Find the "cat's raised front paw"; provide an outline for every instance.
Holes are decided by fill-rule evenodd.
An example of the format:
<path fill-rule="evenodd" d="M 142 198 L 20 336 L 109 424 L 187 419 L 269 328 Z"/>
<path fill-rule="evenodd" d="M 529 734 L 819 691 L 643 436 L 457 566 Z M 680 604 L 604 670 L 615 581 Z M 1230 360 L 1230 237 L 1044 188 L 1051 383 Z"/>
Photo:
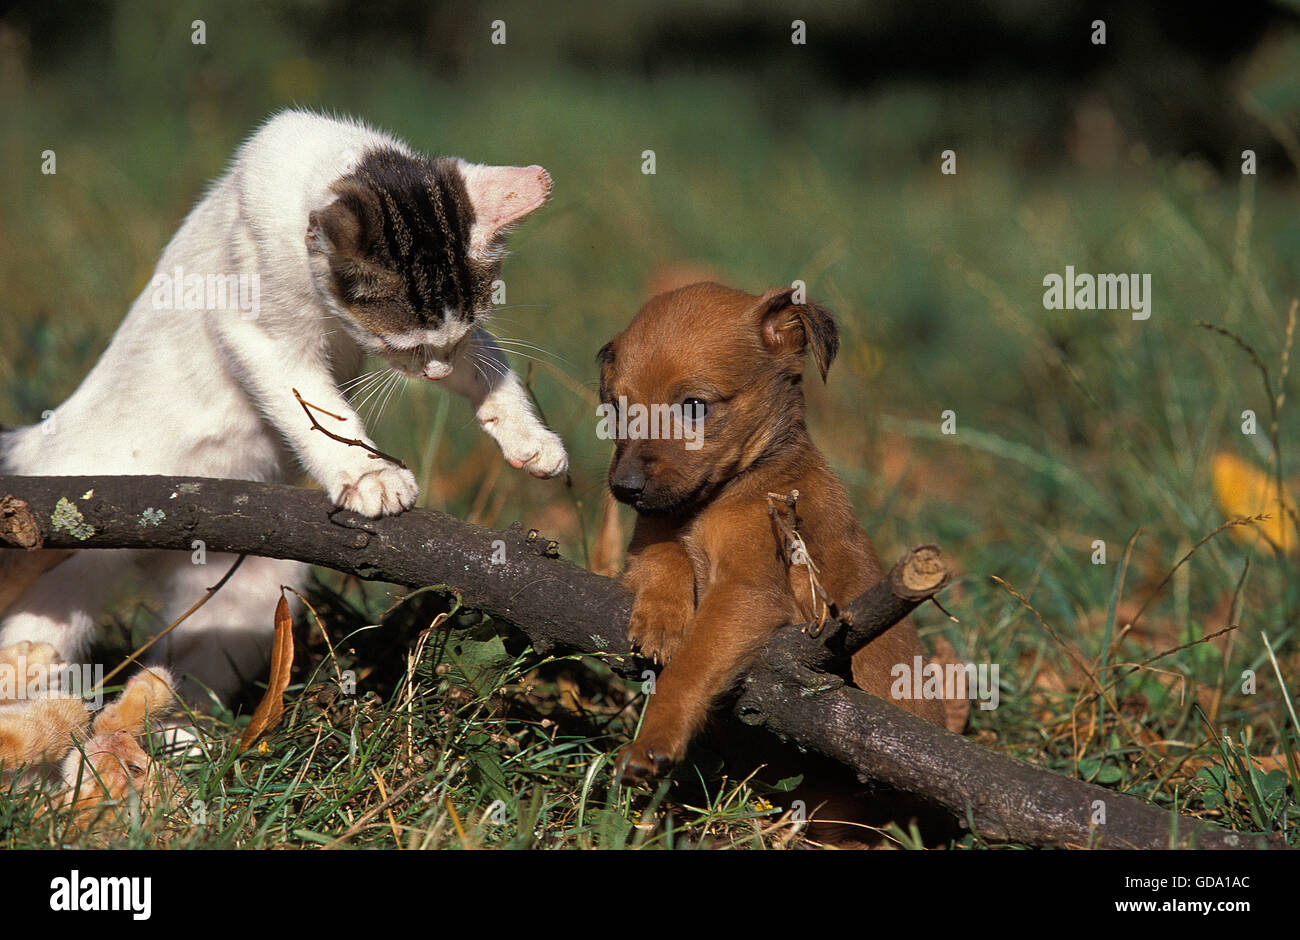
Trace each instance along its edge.
<path fill-rule="evenodd" d="M 419 491 L 415 476 L 408 468 L 387 466 L 364 473 L 353 481 L 343 484 L 330 497 L 336 505 L 371 518 L 400 513 L 414 505 Z"/>
<path fill-rule="evenodd" d="M 556 434 L 541 424 L 526 426 L 502 422 L 494 418 L 481 419 L 484 428 L 497 440 L 505 458 L 514 468 L 526 470 L 536 477 L 546 479 L 563 475 L 568 469 L 567 453 L 561 440 Z"/>

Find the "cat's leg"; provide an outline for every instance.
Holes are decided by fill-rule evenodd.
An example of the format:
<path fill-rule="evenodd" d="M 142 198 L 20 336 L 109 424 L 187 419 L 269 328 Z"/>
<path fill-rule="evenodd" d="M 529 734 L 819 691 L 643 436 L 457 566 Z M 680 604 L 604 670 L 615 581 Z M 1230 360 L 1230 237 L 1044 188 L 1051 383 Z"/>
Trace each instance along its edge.
<path fill-rule="evenodd" d="M 274 614 L 282 585 L 302 590 L 310 568 L 298 562 L 247 556 L 227 584 L 151 649 L 148 659 L 168 665 L 179 682 L 178 694 L 193 707 L 208 705 L 214 697 L 223 704 L 243 686 L 265 677 L 274 629 Z M 204 565 L 194 565 L 186 553 L 161 553 L 150 573 L 167 587 L 159 614 L 163 627 L 171 623 L 205 595 L 235 561 L 236 555 L 208 554 Z M 299 603 L 291 592 L 288 597 L 292 605 Z"/>
<path fill-rule="evenodd" d="M 244 386 L 253 396 L 262 414 L 287 441 L 309 474 L 322 486 L 334 504 L 371 517 L 398 513 L 414 505 L 419 487 L 411 470 L 374 456 L 361 446 L 350 446 L 315 429 L 293 391 L 297 390 L 303 400 L 317 407 L 312 413 L 319 424 L 338 437 L 374 446 L 358 414 L 339 391 L 323 354 L 286 347 L 286 340 L 266 335 L 255 322 L 230 319 L 223 322 L 218 338 L 223 354 L 233 360 L 231 370 L 240 375 Z"/>
<path fill-rule="evenodd" d="M 452 374 L 441 383 L 471 401 L 480 425 L 498 444 L 508 462 L 542 479 L 564 475 L 569 465 L 562 439 L 541 422 L 534 412 L 528 395 L 494 339 L 483 328 L 476 328 L 457 353 Z"/>
<path fill-rule="evenodd" d="M 62 662 L 72 662 L 87 652 L 91 646 L 96 618 L 126 575 L 130 573 L 139 553 L 126 550 L 83 550 L 41 575 L 10 606 L 0 624 L 0 648 L 26 641 L 49 644 Z"/>

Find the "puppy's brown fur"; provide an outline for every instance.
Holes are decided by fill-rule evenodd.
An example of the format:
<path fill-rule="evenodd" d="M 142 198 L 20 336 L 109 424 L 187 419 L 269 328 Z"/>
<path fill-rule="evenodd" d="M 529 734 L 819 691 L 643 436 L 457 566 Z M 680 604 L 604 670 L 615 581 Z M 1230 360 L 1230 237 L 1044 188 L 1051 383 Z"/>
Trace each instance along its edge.
<path fill-rule="evenodd" d="M 704 282 L 661 295 L 646 304 L 625 331 L 600 350 L 602 402 L 644 405 L 705 402 L 701 447 L 691 450 L 679 439 L 618 439 L 608 479 L 615 496 L 639 511 L 624 577 L 636 596 L 628 634 L 644 655 L 664 664 L 637 737 L 618 757 L 623 776 L 637 778 L 662 773 L 679 761 L 717 702 L 773 633 L 785 625 L 816 620 L 807 567 L 792 564 L 768 512 L 767 495 L 798 491 L 798 528 L 829 596 L 840 605 L 857 597 L 882 576 L 881 565 L 843 486 L 809 438 L 804 419 L 803 370 L 808 351 L 824 379 L 838 346 L 834 317 L 818 304 L 793 302 L 791 289 L 773 289 L 760 297 Z M 863 689 L 890 701 L 891 668 L 924 653 L 914 628 L 904 621 L 861 650 L 852 661 L 853 680 Z M 940 725 L 945 721 L 941 702 L 914 698 L 894 703 Z"/>

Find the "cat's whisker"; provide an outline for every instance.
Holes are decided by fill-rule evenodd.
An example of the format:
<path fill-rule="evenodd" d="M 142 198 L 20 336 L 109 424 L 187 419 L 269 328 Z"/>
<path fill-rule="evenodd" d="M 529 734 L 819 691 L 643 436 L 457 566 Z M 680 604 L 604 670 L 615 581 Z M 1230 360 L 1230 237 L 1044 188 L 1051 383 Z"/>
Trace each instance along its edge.
<path fill-rule="evenodd" d="M 483 366 L 490 368 L 498 378 L 504 378 L 509 371 L 507 367 L 493 358 L 478 352 L 473 352 L 474 358 Z M 480 374 L 489 379 L 487 372 L 480 369 Z"/>
<path fill-rule="evenodd" d="M 534 343 L 516 338 L 502 336 L 486 331 L 498 345 L 509 347 L 530 349 L 550 357 L 567 366 L 573 365 L 562 357 Z"/>
<path fill-rule="evenodd" d="M 486 370 L 481 363 L 477 354 L 471 353 L 474 368 L 477 374 L 486 381 L 488 381 L 489 377 Z"/>
<path fill-rule="evenodd" d="M 520 350 L 505 350 L 511 355 L 526 359 L 532 361 L 542 363 L 545 361 L 537 356 L 534 356 Z"/>
<path fill-rule="evenodd" d="M 382 393 L 377 398 L 373 412 L 375 421 L 377 422 L 385 409 L 388 400 L 394 390 L 395 390 L 403 376 L 399 371 L 394 370 Z"/>
<path fill-rule="evenodd" d="M 500 343 L 534 349 L 549 355 L 556 355 L 545 348 L 533 343 L 527 341 L 505 337 L 497 337 L 496 341 Z"/>
<path fill-rule="evenodd" d="M 361 374 L 339 385 L 339 390 L 343 392 L 356 387 L 384 371 L 380 368 L 366 373 Z"/>
<path fill-rule="evenodd" d="M 379 379 L 377 378 L 372 378 L 364 385 L 346 392 L 344 398 L 355 408 L 362 397 Z"/>
<path fill-rule="evenodd" d="M 401 373 L 395 373 L 398 379 L 391 383 L 388 391 L 379 406 L 377 414 L 375 418 L 376 422 L 380 420 L 394 392 L 401 386 L 406 385 L 407 376 Z"/>
<path fill-rule="evenodd" d="M 382 382 L 368 394 L 358 409 L 359 412 L 364 409 L 363 423 L 368 426 L 372 423 L 375 407 L 379 397 L 391 379 L 391 375 L 386 375 L 383 382 Z"/>
<path fill-rule="evenodd" d="M 357 399 L 371 391 L 383 380 L 386 375 L 388 370 L 378 370 L 368 377 L 366 381 L 359 386 L 350 390 L 347 394 L 349 401 L 355 402 Z"/>
<path fill-rule="evenodd" d="M 505 352 L 531 359 L 539 362 L 543 361 L 540 357 L 530 354 L 534 352 L 539 353 L 543 356 L 567 366 L 573 366 L 568 360 L 543 348 L 530 344 L 515 345 L 514 341 L 499 341 Z"/>
<path fill-rule="evenodd" d="M 498 312 L 506 310 L 525 309 L 549 309 L 551 305 L 545 304 L 505 304 L 498 306 L 494 306 L 490 315 L 493 319 L 497 318 Z"/>
<path fill-rule="evenodd" d="M 358 411 L 374 398 L 380 392 L 385 388 L 395 373 L 391 369 L 385 371 L 381 380 L 374 385 L 366 394 L 364 398 L 355 406 Z"/>

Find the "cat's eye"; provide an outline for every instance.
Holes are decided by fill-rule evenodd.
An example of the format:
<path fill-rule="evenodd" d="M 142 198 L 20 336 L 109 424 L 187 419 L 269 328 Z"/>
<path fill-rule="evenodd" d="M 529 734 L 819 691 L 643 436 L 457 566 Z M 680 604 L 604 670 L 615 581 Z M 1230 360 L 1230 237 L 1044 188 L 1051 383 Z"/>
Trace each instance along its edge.
<path fill-rule="evenodd" d="M 682 408 L 683 418 L 688 421 L 702 421 L 706 416 L 708 412 L 708 404 L 703 400 L 697 397 L 688 397 L 682 401 Z"/>

